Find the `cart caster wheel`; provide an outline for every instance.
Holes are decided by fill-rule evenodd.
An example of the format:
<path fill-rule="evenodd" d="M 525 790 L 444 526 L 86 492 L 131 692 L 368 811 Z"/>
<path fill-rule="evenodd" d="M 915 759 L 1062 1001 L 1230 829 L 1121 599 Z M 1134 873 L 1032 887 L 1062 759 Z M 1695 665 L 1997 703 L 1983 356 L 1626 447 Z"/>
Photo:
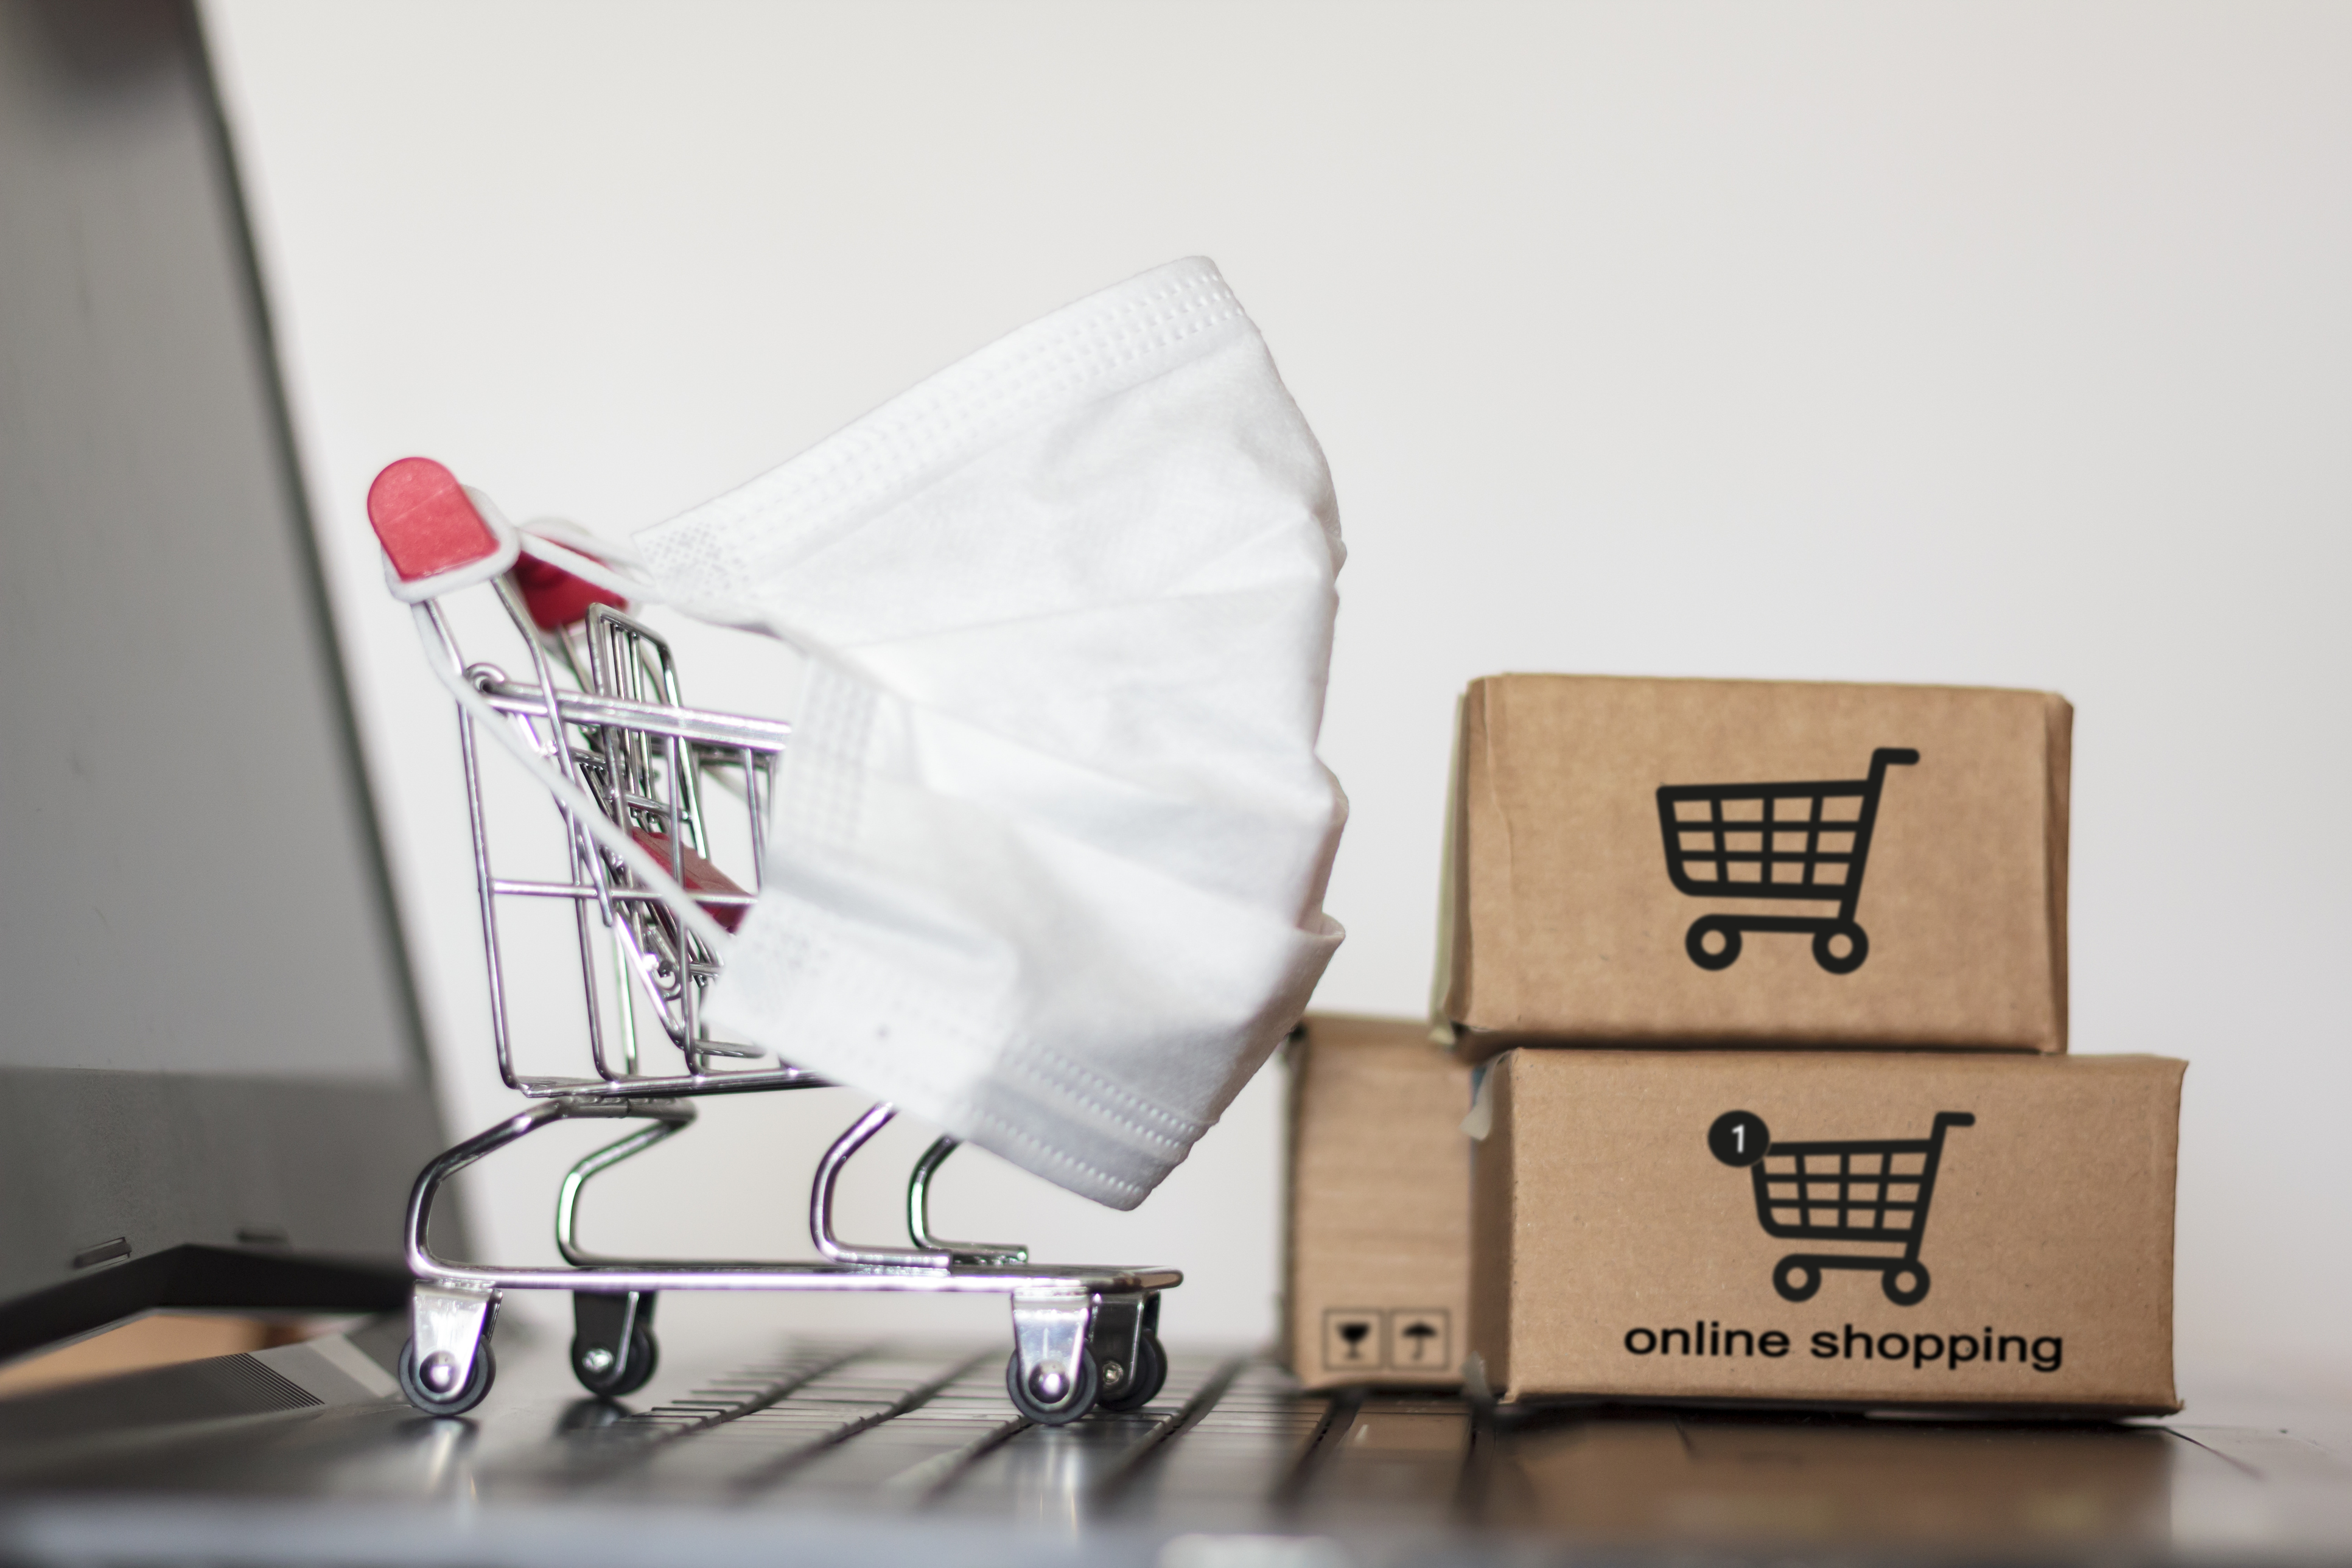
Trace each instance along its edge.
<path fill-rule="evenodd" d="M 1041 1400 L 1023 1376 L 1018 1352 L 1008 1361 L 1006 1374 L 1007 1393 L 1016 1410 L 1025 1418 L 1039 1425 L 1053 1426 L 1066 1425 L 1084 1415 L 1095 1405 L 1099 1386 L 1099 1370 L 1091 1352 L 1081 1352 L 1079 1374 L 1074 1385 L 1063 1391 L 1060 1399 L 1051 1403 Z"/>
<path fill-rule="evenodd" d="M 1742 934 L 1736 926 L 1721 922 L 1713 916 L 1696 921 L 1686 932 L 1685 950 L 1692 961 L 1704 970 L 1719 971 L 1729 968 L 1739 957 L 1742 948 Z M 1719 951 L 1709 951 L 1706 939 L 1711 935 L 1720 936 L 1723 945 Z"/>
<path fill-rule="evenodd" d="M 402 1393 L 416 1409 L 434 1416 L 455 1416 L 472 1409 L 485 1398 L 495 1378 L 494 1358 L 489 1343 L 484 1342 L 477 1348 L 470 1374 L 463 1387 L 453 1392 L 443 1392 L 428 1387 L 416 1363 L 415 1342 L 413 1339 L 404 1343 L 397 1364 L 397 1381 Z"/>
<path fill-rule="evenodd" d="M 1882 1289 L 1889 1300 L 1899 1306 L 1912 1306 L 1922 1300 L 1928 1292 L 1930 1282 L 1927 1271 L 1923 1265 L 1914 1262 L 1904 1262 L 1885 1270 L 1882 1275 Z M 1909 1284 L 1899 1284 L 1897 1280 L 1906 1278 Z"/>
<path fill-rule="evenodd" d="M 1775 1289 L 1783 1299 L 1794 1302 L 1808 1300 L 1818 1292 L 1822 1280 L 1822 1270 L 1801 1258 L 1785 1258 L 1776 1267 L 1773 1277 Z"/>
<path fill-rule="evenodd" d="M 1816 931 L 1812 939 L 1812 952 L 1820 967 L 1833 974 L 1850 973 L 1861 967 L 1867 956 L 1869 945 L 1866 934 L 1859 925 L 1848 923 Z M 1843 955 L 1834 950 L 1834 945 L 1841 938 L 1848 944 Z"/>
<path fill-rule="evenodd" d="M 1103 1393 L 1096 1402 L 1098 1409 L 1118 1413 L 1140 1409 L 1158 1394 L 1164 1384 L 1168 1370 L 1165 1353 L 1155 1334 L 1147 1330 L 1139 1337 L 1136 1367 L 1127 1370 L 1114 1391 Z M 1103 1378 L 1109 1379 L 1109 1367 L 1100 1368 Z"/>
<path fill-rule="evenodd" d="M 618 1399 L 638 1391 L 652 1378 L 658 1363 L 658 1346 L 651 1330 L 641 1321 L 631 1329 L 626 1361 L 616 1364 L 608 1349 L 576 1337 L 571 1344 L 571 1364 L 578 1381 L 586 1391 L 604 1399 Z"/>

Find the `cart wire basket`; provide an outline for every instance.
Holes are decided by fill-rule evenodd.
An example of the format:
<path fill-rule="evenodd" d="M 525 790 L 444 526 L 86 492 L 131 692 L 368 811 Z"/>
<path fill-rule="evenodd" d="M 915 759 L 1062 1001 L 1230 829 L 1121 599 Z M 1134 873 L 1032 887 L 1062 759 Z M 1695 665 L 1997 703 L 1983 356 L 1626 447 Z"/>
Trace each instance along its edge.
<path fill-rule="evenodd" d="M 1669 876 L 1676 889 L 1694 897 L 1834 902 L 1836 914 L 1824 917 L 1723 913 L 1702 916 L 1686 931 L 1685 949 L 1693 963 L 1708 971 L 1727 970 L 1740 956 L 1743 931 L 1811 934 L 1813 957 L 1823 970 L 1841 975 L 1860 968 L 1869 953 L 1868 937 L 1855 917 L 1886 768 L 1917 763 L 1920 753 L 1909 748 L 1878 748 L 1873 752 L 1867 778 L 1843 781 L 1663 785 L 1655 792 Z"/>
<path fill-rule="evenodd" d="M 1719 1118 L 1709 1131 L 1710 1147 L 1724 1163 L 1750 1168 L 1758 1219 L 1766 1234 L 1780 1239 L 1866 1245 L 1879 1251 L 1790 1254 L 1775 1264 L 1772 1279 L 1777 1291 L 1789 1301 L 1804 1301 L 1818 1292 L 1827 1269 L 1875 1270 L 1886 1299 L 1900 1306 L 1916 1305 L 1929 1293 L 1930 1273 L 1918 1258 L 1948 1130 L 1975 1125 L 1973 1113 L 1938 1111 L 1927 1139 L 1788 1142 L 1773 1141 L 1763 1121 L 1749 1111 L 1732 1111 Z"/>
<path fill-rule="evenodd" d="M 906 1192 L 909 1247 L 850 1245 L 834 1234 L 834 1197 L 844 1165 L 894 1117 L 887 1102 L 865 1110 L 818 1162 L 808 1208 L 817 1262 L 668 1261 L 600 1257 L 579 1245 L 577 1216 L 589 1181 L 691 1126 L 700 1096 L 826 1089 L 818 1076 L 711 1029 L 703 1003 L 725 965 L 728 939 L 758 896 L 771 790 L 791 728 L 782 721 L 688 707 L 668 643 L 629 612 L 625 584 L 585 542 L 522 534 L 437 463 L 412 457 L 388 466 L 372 486 L 368 505 L 394 596 L 411 605 L 431 665 L 456 700 L 497 1068 L 526 1108 L 435 1158 L 417 1177 L 405 1215 L 405 1260 L 416 1281 L 399 1384 L 417 1409 L 447 1416 L 478 1405 L 496 1375 L 489 1335 L 505 1290 L 568 1290 L 574 1306 L 573 1372 L 592 1394 L 617 1399 L 645 1385 L 657 1363 L 652 1317 L 660 1292 L 682 1289 L 997 1293 L 1010 1298 L 1013 1342 L 1006 1388 L 1021 1415 L 1047 1426 L 1147 1405 L 1163 1384 L 1167 1363 L 1157 1336 L 1160 1294 L 1182 1281 L 1173 1268 L 1034 1265 L 1023 1246 L 945 1240 L 929 1232 L 929 1188 L 959 1141 L 942 1136 L 916 1161 Z M 550 1125 L 590 1117 L 646 1123 L 572 1166 L 557 1191 L 554 1233 L 562 1267 L 494 1267 L 441 1258 L 425 1239 L 436 1198 L 455 1173 Z M 500 913 L 518 900 L 570 907 L 583 1016 L 574 1075 L 537 1077 L 517 1070 Z M 481 759 L 485 733 L 545 790 L 562 877 L 502 876 L 495 864 Z M 527 677 L 464 656 L 440 600 L 480 584 L 491 588 L 520 635 Z M 525 985 L 522 997 L 561 1001 L 561 993 Z M 734 845 L 740 878 L 721 867 Z"/>

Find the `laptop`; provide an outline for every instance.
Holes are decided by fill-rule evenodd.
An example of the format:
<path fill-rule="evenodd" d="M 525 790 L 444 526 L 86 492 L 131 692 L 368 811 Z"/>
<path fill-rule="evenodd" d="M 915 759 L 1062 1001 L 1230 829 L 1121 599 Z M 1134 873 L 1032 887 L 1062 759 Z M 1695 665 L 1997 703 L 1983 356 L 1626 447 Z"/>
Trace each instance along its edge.
<path fill-rule="evenodd" d="M 2336 1558 L 2352 1549 L 2352 1405 L 2201 1399 L 2187 1422 L 2118 1424 L 1963 1422 L 1694 1409 L 1498 1410 L 1412 1391 L 1305 1392 L 1264 1352 L 1171 1343 L 1165 1384 L 1142 1408 L 1047 1426 L 1023 1416 L 1005 1393 L 1005 1344 L 793 1333 L 788 1304 L 764 1327 L 687 1294 L 664 1302 L 658 1370 L 625 1398 L 590 1396 L 560 1335 L 512 1321 L 499 1334 L 497 1387 L 462 1417 L 423 1415 L 397 1389 L 409 1281 L 396 1255 L 402 1207 L 417 1170 L 446 1143 L 319 575 L 258 283 L 195 15 L 185 0 L 0 0 L 0 1358 L 22 1358 L 160 1309 L 334 1315 L 341 1328 L 303 1341 L 0 1398 L 0 1558 L 22 1563 L 1149 1563 L 1177 1567 L 1539 1560 Z"/>

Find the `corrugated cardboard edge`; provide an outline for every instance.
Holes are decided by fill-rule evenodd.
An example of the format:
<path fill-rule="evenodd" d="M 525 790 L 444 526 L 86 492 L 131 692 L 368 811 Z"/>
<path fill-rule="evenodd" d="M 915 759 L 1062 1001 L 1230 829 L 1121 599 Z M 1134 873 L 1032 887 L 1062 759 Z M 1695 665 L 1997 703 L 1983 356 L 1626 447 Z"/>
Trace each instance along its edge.
<path fill-rule="evenodd" d="M 1511 868 L 1507 847 L 1499 867 L 1500 881 L 1473 877 L 1474 863 L 1491 852 L 1488 843 L 1498 836 L 1507 839 L 1508 824 L 1495 796 L 1490 746 L 1489 678 L 1474 680 L 1457 702 L 1458 742 L 1450 771 L 1442 889 L 1441 942 L 1433 1002 L 1433 1017 L 1440 1022 L 1464 1019 L 1475 1010 L 1491 1013 L 1501 999 L 1478 991 L 1481 970 L 1472 934 L 1475 926 L 1483 927 L 1490 944 L 1501 945 L 1517 927 L 1508 916 Z M 1503 888 L 1504 912 L 1473 910 L 1473 897 L 1481 886 Z M 1489 973 L 1501 977 L 1514 973 L 1514 965 L 1500 954 Z"/>
<path fill-rule="evenodd" d="M 2023 1057 L 2043 1057 L 2067 1054 L 2062 1050 L 2028 1045 L 1990 1047 L 1926 1044 L 1902 1040 L 1843 1040 L 1824 1045 L 1798 1040 L 1758 1040 L 1745 1037 L 1693 1035 L 1659 1037 L 1546 1034 L 1521 1030 L 1487 1030 L 1454 1024 L 1438 1041 L 1467 1065 L 1477 1066 L 1520 1048 L 1654 1052 L 1668 1054 L 1732 1051 L 1759 1054 L 1845 1056 L 1898 1054 Z"/>
<path fill-rule="evenodd" d="M 1494 757 L 1497 734 L 1509 721 L 1505 700 L 1513 675 L 1474 679 L 1458 702 L 1459 738 L 1450 780 L 1443 900 L 1445 909 L 1434 1020 L 1448 1026 L 1471 1017 L 1517 1020 L 1521 1004 L 1515 983 L 1523 967 L 1512 948 L 1524 923 L 1519 916 L 1510 819 L 1496 794 Z M 1489 962 L 1483 963 L 1473 931 L 1483 932 Z"/>
<path fill-rule="evenodd" d="M 1467 693 L 1456 699 L 1454 722 L 1456 740 L 1449 762 L 1442 840 L 1435 961 L 1428 1006 L 1433 1042 L 1450 1047 L 1454 1043 L 1451 1021 L 1457 994 L 1465 990 L 1469 939 L 1465 927 L 1465 895 L 1458 882 L 1467 858 L 1461 843 L 1464 834 L 1460 807 L 1465 745 L 1462 744 L 1468 698 Z"/>
<path fill-rule="evenodd" d="M 1312 1053 L 1307 1049 L 1307 1029 L 1304 1019 L 1293 1028 L 1283 1047 L 1282 1062 L 1286 1071 L 1285 1137 L 1281 1164 L 1283 1230 L 1282 1269 L 1277 1303 L 1277 1352 L 1283 1365 L 1295 1367 L 1300 1363 L 1293 1321 L 1298 1291 L 1298 1184 L 1294 1168 L 1300 1140 L 1306 1092 L 1305 1080 Z"/>
<path fill-rule="evenodd" d="M 2047 732 L 2045 846 L 2050 953 L 2050 979 L 2053 989 L 2054 1038 L 2049 1048 L 2063 1053 L 2069 1049 L 2070 1009 L 2068 900 L 2071 833 L 2071 744 L 2074 713 L 2071 703 L 2061 695 L 2044 693 Z"/>
<path fill-rule="evenodd" d="M 2171 1063 L 2176 1069 L 2171 1075 L 2166 1113 L 2158 1119 L 2155 1155 L 2163 1175 L 2161 1184 L 2171 1221 L 2164 1228 L 2167 1247 L 2161 1275 L 2176 1284 L 2164 1292 L 2164 1340 L 2172 1352 L 2168 1360 L 2166 1384 L 2170 1403 L 2165 1408 L 2147 1413 L 2164 1415 L 2176 1413 L 2183 1407 L 2178 1390 L 2176 1328 L 2178 1205 L 2178 1164 L 2180 1109 L 2188 1062 L 2175 1058 L 2155 1058 Z"/>
<path fill-rule="evenodd" d="M 1509 1115 L 1510 1062 L 1507 1057 L 1486 1068 L 1478 1079 L 1472 1118 L 1486 1124 L 1473 1147 L 1469 1330 L 1465 1380 L 1499 1392 L 1512 1387 L 1508 1359 L 1514 1287 L 1511 1242 L 1517 1219 L 1511 1119 Z"/>
<path fill-rule="evenodd" d="M 2077 1420 L 2108 1420 L 2175 1415 L 2184 1408 L 2176 1397 L 2171 1405 L 1986 1402 L 1905 1402 L 1888 1399 L 1861 1400 L 1656 1396 L 1631 1399 L 1622 1396 L 1530 1395 L 1517 1399 L 1499 1398 L 1487 1385 L 1468 1381 L 1477 1361 L 1475 1352 L 1465 1371 L 1465 1392 L 1479 1404 L 1517 1414 L 1561 1411 L 1660 1409 L 1838 1415 L 1895 1413 L 1913 1419 L 1946 1415 L 1964 1419 L 1993 1418 L 2018 1423 L 2053 1423 Z"/>

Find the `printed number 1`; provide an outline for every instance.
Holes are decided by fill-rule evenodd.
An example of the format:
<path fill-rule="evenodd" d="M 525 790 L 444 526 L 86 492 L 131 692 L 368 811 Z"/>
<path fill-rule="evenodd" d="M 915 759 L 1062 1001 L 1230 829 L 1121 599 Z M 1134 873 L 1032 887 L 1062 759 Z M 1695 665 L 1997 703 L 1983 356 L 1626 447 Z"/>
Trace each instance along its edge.
<path fill-rule="evenodd" d="M 1750 1111 L 1735 1110 L 1722 1113 L 1707 1127 L 1706 1146 L 1716 1159 L 1727 1165 L 1745 1168 L 1769 1155 L 1772 1140 L 1763 1120 Z"/>

